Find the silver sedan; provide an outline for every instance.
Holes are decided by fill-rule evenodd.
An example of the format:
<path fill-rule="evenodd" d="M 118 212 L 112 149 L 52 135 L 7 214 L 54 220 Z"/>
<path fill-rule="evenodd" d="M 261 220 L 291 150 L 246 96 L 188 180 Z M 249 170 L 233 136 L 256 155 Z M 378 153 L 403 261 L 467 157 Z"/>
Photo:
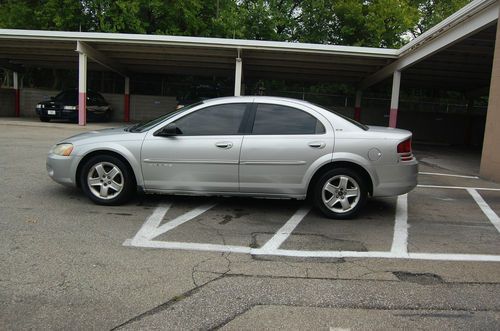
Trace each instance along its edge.
<path fill-rule="evenodd" d="M 284 98 L 247 96 L 212 99 L 189 106 L 147 122 L 126 127 L 87 132 L 66 139 L 51 148 L 47 161 L 48 175 L 58 183 L 80 187 L 91 200 L 98 204 L 114 205 L 126 202 L 137 189 L 148 193 L 266 197 L 304 199 L 309 197 L 323 214 L 331 218 L 352 218 L 359 212 L 368 197 L 394 196 L 409 192 L 417 185 L 418 165 L 411 148 L 411 131 L 363 125 L 327 109 L 304 101 Z"/>

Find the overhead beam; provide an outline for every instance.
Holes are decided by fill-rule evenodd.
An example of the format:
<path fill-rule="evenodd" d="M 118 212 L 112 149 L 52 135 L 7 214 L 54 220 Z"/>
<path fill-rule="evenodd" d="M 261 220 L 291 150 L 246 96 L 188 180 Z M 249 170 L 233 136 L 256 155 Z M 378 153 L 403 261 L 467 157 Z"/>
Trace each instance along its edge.
<path fill-rule="evenodd" d="M 499 14 L 499 3 L 496 1 L 483 2 L 485 7 L 478 8 L 474 14 L 470 13 L 464 13 L 464 18 L 455 18 L 457 22 L 450 22 L 448 26 L 436 26 L 442 29 L 435 31 L 432 29 L 428 31 L 433 33 L 429 33 L 425 36 L 423 35 L 416 39 L 422 40 L 415 44 L 410 44 L 400 49 L 400 54 L 399 59 L 383 68 L 374 74 L 363 80 L 359 85 L 359 89 L 365 89 L 377 83 L 390 76 L 396 71 L 400 71 L 414 64 L 419 62 L 433 54 L 452 45 L 477 32 L 493 24 L 498 20 Z M 469 5 L 477 3 L 477 1 Z"/>
<path fill-rule="evenodd" d="M 81 54 L 86 54 L 87 57 L 107 68 L 125 77 L 129 76 L 125 69 L 114 61 L 110 59 L 105 55 L 99 51 L 95 49 L 89 45 L 81 41 L 77 41 L 77 47 L 76 51 Z"/>

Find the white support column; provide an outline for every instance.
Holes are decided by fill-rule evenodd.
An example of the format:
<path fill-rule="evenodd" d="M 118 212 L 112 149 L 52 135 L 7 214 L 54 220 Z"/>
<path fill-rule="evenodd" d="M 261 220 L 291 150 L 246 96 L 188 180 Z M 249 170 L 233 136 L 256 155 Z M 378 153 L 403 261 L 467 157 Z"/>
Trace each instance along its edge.
<path fill-rule="evenodd" d="M 15 94 L 15 115 L 16 117 L 20 117 L 20 96 L 19 81 L 18 72 L 13 71 L 13 86 Z"/>
<path fill-rule="evenodd" d="M 86 105 L 87 83 L 87 54 L 79 52 L 79 84 L 78 89 L 79 93 L 78 106 L 78 123 L 82 126 L 86 125 Z"/>
<path fill-rule="evenodd" d="M 361 106 L 362 92 L 361 90 L 357 90 L 356 92 L 355 103 L 354 114 L 354 118 L 356 121 L 360 121 L 361 117 Z"/>
<path fill-rule="evenodd" d="M 397 124 L 398 107 L 399 103 L 400 86 L 401 76 L 401 72 L 396 70 L 393 74 L 393 83 L 392 88 L 391 103 L 390 108 L 389 127 L 391 127 L 395 128 Z"/>
<path fill-rule="evenodd" d="M 124 96 L 124 121 L 126 122 L 130 122 L 130 79 L 129 77 L 125 77 Z"/>
<path fill-rule="evenodd" d="M 242 60 L 240 56 L 240 50 L 238 50 L 238 57 L 236 58 L 235 69 L 235 79 L 234 92 L 234 96 L 240 96 L 241 94 L 242 74 Z"/>

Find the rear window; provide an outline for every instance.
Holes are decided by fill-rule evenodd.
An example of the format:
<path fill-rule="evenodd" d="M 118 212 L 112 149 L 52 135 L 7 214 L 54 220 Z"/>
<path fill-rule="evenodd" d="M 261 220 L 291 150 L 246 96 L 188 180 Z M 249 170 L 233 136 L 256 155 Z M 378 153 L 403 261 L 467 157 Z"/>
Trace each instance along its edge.
<path fill-rule="evenodd" d="M 298 109 L 286 106 L 271 104 L 258 104 L 253 127 L 252 134 L 257 135 L 284 135 L 317 134 L 325 133 L 325 129 L 321 122 L 308 113 Z"/>
<path fill-rule="evenodd" d="M 363 124 L 358 122 L 353 119 L 339 113 L 335 111 L 320 105 L 316 104 L 313 104 L 318 107 L 326 110 L 344 119 L 358 127 L 366 131 L 369 130 L 369 127 Z"/>

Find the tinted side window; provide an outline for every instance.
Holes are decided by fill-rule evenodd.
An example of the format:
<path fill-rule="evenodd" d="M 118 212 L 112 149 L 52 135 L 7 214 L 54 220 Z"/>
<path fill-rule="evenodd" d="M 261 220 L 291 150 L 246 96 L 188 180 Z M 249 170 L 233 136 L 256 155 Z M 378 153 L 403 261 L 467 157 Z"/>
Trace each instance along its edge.
<path fill-rule="evenodd" d="M 185 116 L 175 122 L 177 126 L 181 131 L 183 135 L 231 135 L 238 134 L 239 130 L 246 108 L 246 104 L 225 104 L 227 105 L 222 105 L 207 107 Z"/>
<path fill-rule="evenodd" d="M 295 134 L 318 134 L 326 132 L 324 126 L 313 116 L 301 110 L 294 108 L 285 106 L 268 104 L 259 104 L 257 108 L 252 133 L 259 135 Z"/>

